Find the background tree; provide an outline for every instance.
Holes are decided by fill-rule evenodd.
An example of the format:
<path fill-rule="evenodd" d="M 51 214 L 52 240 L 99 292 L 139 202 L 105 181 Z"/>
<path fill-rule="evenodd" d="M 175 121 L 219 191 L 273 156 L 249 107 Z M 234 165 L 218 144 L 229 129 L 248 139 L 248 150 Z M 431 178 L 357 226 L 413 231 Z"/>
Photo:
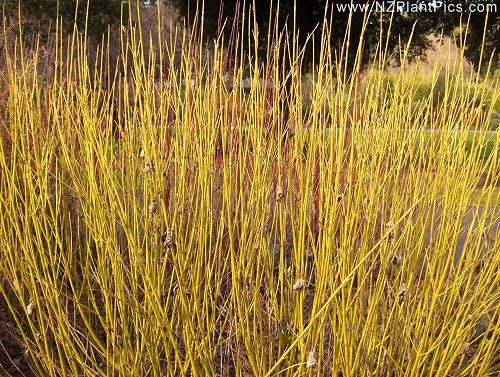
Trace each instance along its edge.
<path fill-rule="evenodd" d="M 438 35 L 442 32 L 446 35 L 453 35 L 461 23 L 469 21 L 468 42 L 465 53 L 467 58 L 476 66 L 480 62 L 482 37 L 485 25 L 486 13 L 458 13 L 446 12 L 441 8 L 433 8 L 434 1 L 413 1 L 412 4 L 421 4 L 422 8 L 419 12 L 408 12 L 404 9 L 397 9 L 393 12 L 374 13 L 366 30 L 363 59 L 363 63 L 368 62 L 378 42 L 380 27 L 386 30 L 391 22 L 391 31 L 388 41 L 389 52 L 397 54 L 400 42 L 408 42 L 412 34 L 412 42 L 409 54 L 410 60 L 423 55 L 432 45 L 432 36 Z M 323 0 L 280 0 L 278 21 L 281 27 L 287 24 L 287 29 L 291 31 L 294 9 L 296 13 L 296 26 L 299 32 L 299 42 L 304 42 L 307 36 L 323 20 L 326 10 L 332 21 L 332 47 L 341 46 L 348 23 L 349 12 L 340 10 L 339 5 L 350 3 L 350 1 L 338 1 L 334 3 Z M 226 24 L 231 26 L 236 10 L 242 7 L 242 1 L 220 0 L 205 0 L 204 16 L 204 29 L 206 37 L 211 38 L 216 35 L 222 20 L 226 20 Z M 487 30 L 483 53 L 482 63 L 487 63 L 492 56 L 494 65 L 498 65 L 498 49 L 500 42 L 500 21 L 498 12 L 489 14 Z M 264 0 L 247 1 L 246 8 L 239 13 L 247 11 L 255 4 L 257 21 L 260 29 L 260 44 L 265 46 L 269 16 L 269 1 Z M 350 33 L 353 46 L 348 53 L 351 58 L 355 56 L 365 14 L 361 12 L 353 12 Z M 192 22 L 201 3 L 196 0 L 173 0 L 181 15 Z M 491 0 L 468 0 L 454 2 L 463 4 L 463 9 L 468 9 L 469 3 L 495 3 Z M 373 1 L 361 0 L 354 3 L 372 5 Z M 277 0 L 272 7 L 273 17 L 277 11 Z M 314 56 L 310 53 L 305 56 L 310 62 Z M 319 40 L 319 33 L 316 33 L 315 39 Z M 231 28 L 227 28 L 223 31 L 228 33 Z"/>
<path fill-rule="evenodd" d="M 25 35 L 38 34 L 43 38 L 47 38 L 50 24 L 54 29 L 58 14 L 62 22 L 62 29 L 64 36 L 73 31 L 75 21 L 79 30 L 83 31 L 85 26 L 87 10 L 88 5 L 88 36 L 96 40 L 100 40 L 102 35 L 106 33 L 108 26 L 119 24 L 121 15 L 122 4 L 122 0 L 91 0 L 87 1 L 67 0 L 23 0 L 21 3 L 21 22 L 23 29 Z M 3 0 L 4 12 L 8 19 L 17 18 L 19 4 L 19 0 Z M 125 12 L 128 7 L 124 7 Z"/>
<path fill-rule="evenodd" d="M 492 56 L 495 68 L 499 63 L 500 31 L 499 11 L 488 14 L 488 24 L 484 46 L 481 50 L 486 13 L 470 13 L 446 12 L 441 8 L 432 8 L 432 4 L 441 3 L 436 0 L 416 0 L 408 3 L 426 5 L 427 11 L 407 12 L 403 9 L 382 13 L 375 13 L 370 20 L 365 36 L 363 63 L 368 63 L 378 42 L 380 27 L 386 30 L 391 23 L 388 47 L 390 52 L 396 55 L 396 62 L 400 42 L 404 43 L 408 41 L 414 29 L 409 59 L 413 59 L 424 54 L 432 45 L 434 34 L 455 35 L 460 24 L 469 22 L 465 56 L 477 67 L 480 61 L 484 66 Z M 276 14 L 280 30 L 286 25 L 288 31 L 292 30 L 295 12 L 296 27 L 299 33 L 299 43 L 304 44 L 308 34 L 314 30 L 323 20 L 325 12 L 332 22 L 331 44 L 334 49 L 342 44 L 350 13 L 339 8 L 351 2 L 346 0 L 333 2 L 326 0 L 280 0 L 278 13 L 278 0 L 273 0 L 270 8 L 271 0 L 246 0 L 245 10 L 240 0 L 161 0 L 173 5 L 177 11 L 191 23 L 200 7 L 204 2 L 204 35 L 209 40 L 215 36 L 225 21 L 224 33 L 229 37 L 233 22 L 241 23 L 243 12 L 248 12 L 254 4 L 259 31 L 259 51 L 263 57 L 266 53 L 267 31 Z M 91 48 L 101 41 L 102 35 L 106 33 L 109 26 L 114 27 L 118 26 L 123 12 L 123 18 L 127 19 L 128 2 L 135 4 L 135 0 L 126 1 L 118 0 L 23 0 L 21 4 L 21 20 L 25 36 L 40 34 L 43 42 L 48 36 L 49 24 L 54 31 L 57 14 L 62 20 L 63 34 L 68 35 L 73 29 L 75 20 L 79 30 L 84 30 L 88 8 L 88 32 Z M 352 42 L 348 53 L 351 59 L 355 56 L 365 14 L 361 11 L 352 13 L 350 34 Z M 0 0 L 8 20 L 17 17 L 19 0 Z M 468 4 L 495 4 L 494 0 L 466 0 L 453 2 L 462 4 L 464 9 L 468 9 Z M 305 57 L 305 65 L 312 62 L 314 56 L 310 48 Z M 157 0 L 139 0 L 143 4 L 154 5 Z M 359 0 L 354 3 L 372 5 L 373 1 Z M 316 31 L 315 37 L 318 42 L 321 34 Z M 235 21 L 235 14 L 241 15 Z"/>

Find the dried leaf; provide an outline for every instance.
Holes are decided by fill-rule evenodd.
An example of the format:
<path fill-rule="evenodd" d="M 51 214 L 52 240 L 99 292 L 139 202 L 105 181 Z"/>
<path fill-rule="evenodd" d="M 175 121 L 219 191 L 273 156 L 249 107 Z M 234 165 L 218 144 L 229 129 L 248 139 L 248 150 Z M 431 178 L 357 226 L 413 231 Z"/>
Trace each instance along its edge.
<path fill-rule="evenodd" d="M 461 347 L 461 353 L 467 353 L 471 348 L 471 344 L 467 342 L 464 342 Z"/>
<path fill-rule="evenodd" d="M 299 278 L 293 285 L 293 290 L 296 291 L 302 289 L 307 286 L 308 282 L 303 278 Z"/>
<path fill-rule="evenodd" d="M 317 352 L 313 349 L 312 348 L 308 354 L 308 355 L 306 363 L 306 368 L 310 369 L 311 368 L 315 368 L 317 365 Z"/>
<path fill-rule="evenodd" d="M 278 186 L 276 192 L 276 201 L 281 201 L 281 199 L 282 199 L 284 195 L 283 188 L 280 186 Z"/>
<path fill-rule="evenodd" d="M 155 172 L 154 160 L 148 160 L 145 165 L 144 169 L 143 170 L 144 173 L 151 173 L 151 174 Z"/>
<path fill-rule="evenodd" d="M 404 299 L 406 297 L 408 290 L 406 285 L 404 284 L 402 284 L 399 289 L 398 288 L 397 295 L 398 295 L 400 299 Z"/>
<path fill-rule="evenodd" d="M 401 267 L 403 260 L 402 256 L 397 254 L 397 255 L 394 256 L 392 261 L 393 265 L 397 267 Z"/>
<path fill-rule="evenodd" d="M 34 313 L 35 307 L 34 303 L 32 299 L 31 298 L 26 308 L 26 313 L 27 311 L 28 316 L 30 316 Z"/>
<path fill-rule="evenodd" d="M 161 238 L 164 248 L 176 248 L 175 237 L 172 229 L 167 229 L 167 230 L 161 237 Z"/>
<path fill-rule="evenodd" d="M 150 217 L 152 217 L 155 213 L 157 209 L 157 203 L 155 199 L 152 199 L 148 207 L 148 209 Z"/>

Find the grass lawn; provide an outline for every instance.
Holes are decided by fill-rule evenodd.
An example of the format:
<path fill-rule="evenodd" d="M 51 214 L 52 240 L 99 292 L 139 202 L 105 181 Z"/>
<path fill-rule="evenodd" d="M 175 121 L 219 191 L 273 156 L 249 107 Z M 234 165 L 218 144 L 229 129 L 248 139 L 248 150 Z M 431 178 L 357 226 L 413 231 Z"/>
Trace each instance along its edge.
<path fill-rule="evenodd" d="M 451 140 L 448 140 L 448 142 L 456 143 L 458 149 L 458 144 L 463 142 L 466 136 L 465 147 L 468 156 L 470 154 L 473 148 L 480 148 L 478 155 L 480 155 L 483 161 L 487 161 L 493 151 L 495 143 L 498 142 L 498 134 L 494 131 L 471 131 L 467 132 L 456 130 L 448 132 Z M 425 146 L 430 143 L 437 145 L 441 142 L 446 135 L 447 131 L 433 130 L 427 130 L 421 134 Z M 325 136 L 327 139 L 331 132 L 331 128 L 327 128 L 325 131 Z M 337 129 L 339 136 L 341 129 Z"/>

